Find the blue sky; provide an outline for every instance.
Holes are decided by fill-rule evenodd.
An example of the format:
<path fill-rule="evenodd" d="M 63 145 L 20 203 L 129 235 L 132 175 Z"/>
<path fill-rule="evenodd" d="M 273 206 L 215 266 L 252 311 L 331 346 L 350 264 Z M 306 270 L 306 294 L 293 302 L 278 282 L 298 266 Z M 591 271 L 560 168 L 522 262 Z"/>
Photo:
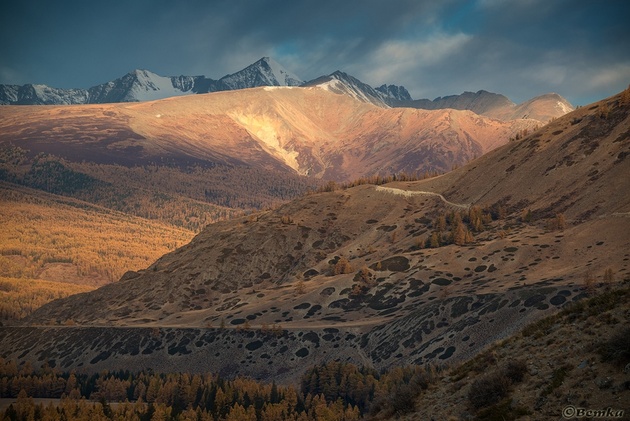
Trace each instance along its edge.
<path fill-rule="evenodd" d="M 348 0 L 291 1 L 287 0 L 130 0 L 90 1 L 8 0 L 0 3 L 0 83 L 39 83 L 62 88 L 85 88 L 115 79 L 136 68 L 148 69 L 162 75 L 203 75 L 216 79 L 243 68 L 264 56 L 269 56 L 306 81 L 340 69 L 376 87 L 384 83 L 404 85 L 415 98 L 430 98 L 483 89 L 504 94 L 517 103 L 546 92 L 557 92 L 576 105 L 584 105 L 625 89 L 630 83 L 630 2 L 623 0 L 586 1 L 582 0 Z"/>

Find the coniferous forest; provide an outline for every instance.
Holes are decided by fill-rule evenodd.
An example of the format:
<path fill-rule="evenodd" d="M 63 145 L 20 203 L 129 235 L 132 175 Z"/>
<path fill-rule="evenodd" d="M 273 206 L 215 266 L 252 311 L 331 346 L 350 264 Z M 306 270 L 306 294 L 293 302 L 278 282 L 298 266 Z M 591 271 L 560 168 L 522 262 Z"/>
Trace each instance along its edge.
<path fill-rule="evenodd" d="M 227 379 L 217 375 L 179 373 L 167 374 L 145 371 L 134 373 L 127 371 L 88 374 L 60 372 L 45 364 L 40 370 L 34 370 L 27 364 L 20 366 L 14 361 L 0 361 L 0 398 L 14 398 L 15 402 L 10 403 L 0 414 L 1 420 L 92 420 L 109 419 L 132 420 L 192 420 L 225 421 L 246 420 L 256 421 L 279 420 L 357 420 L 370 413 L 384 411 L 394 414 L 414 410 L 413 401 L 419 390 L 426 388 L 435 377 L 436 369 L 417 367 L 399 367 L 383 373 L 349 364 L 332 362 L 311 368 L 302 376 L 299 387 L 260 383 L 248 378 Z"/>

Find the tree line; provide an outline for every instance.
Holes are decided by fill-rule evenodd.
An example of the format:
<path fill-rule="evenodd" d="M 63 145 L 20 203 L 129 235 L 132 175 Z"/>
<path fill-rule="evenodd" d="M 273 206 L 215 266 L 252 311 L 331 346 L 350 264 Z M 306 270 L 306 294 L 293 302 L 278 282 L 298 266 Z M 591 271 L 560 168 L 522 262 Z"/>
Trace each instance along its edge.
<path fill-rule="evenodd" d="M 117 371 L 92 374 L 60 372 L 46 364 L 36 371 L 27 363 L 19 365 L 14 361 L 0 359 L 0 398 L 19 398 L 2 415 L 7 420 L 48 419 L 80 420 L 85 419 L 165 420 L 250 421 L 285 420 L 305 421 L 314 420 L 357 420 L 369 413 L 389 408 L 392 413 L 413 409 L 413 400 L 435 377 L 435 370 L 414 366 L 400 367 L 384 372 L 347 363 L 331 362 L 310 368 L 302 377 L 298 387 L 264 383 L 242 377 L 229 379 L 213 374 L 164 373 Z M 58 405 L 36 405 L 33 398 L 60 398 Z"/>

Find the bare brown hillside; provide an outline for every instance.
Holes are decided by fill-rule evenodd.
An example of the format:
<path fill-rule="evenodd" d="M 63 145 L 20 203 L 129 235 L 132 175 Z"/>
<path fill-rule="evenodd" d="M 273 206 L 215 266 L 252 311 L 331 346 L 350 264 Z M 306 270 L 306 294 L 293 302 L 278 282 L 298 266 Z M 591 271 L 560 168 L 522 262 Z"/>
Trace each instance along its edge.
<path fill-rule="evenodd" d="M 559 95 L 554 93 L 541 95 L 519 104 L 506 105 L 489 110 L 481 114 L 504 120 L 522 119 L 522 118 L 539 120 L 546 123 L 564 115 L 574 110 L 574 107 L 565 99 Z"/>
<path fill-rule="evenodd" d="M 96 370 L 117 367 L 151 367 L 163 370 L 209 370 L 291 382 L 309 365 L 328 360 L 341 360 L 383 368 L 401 364 L 443 363 L 466 360 L 494 342 L 516 332 L 526 325 L 588 295 L 609 273 L 608 282 L 620 282 L 629 278 L 630 251 L 627 186 L 628 161 L 624 159 L 629 147 L 629 105 L 616 96 L 561 118 L 543 131 L 499 149 L 450 174 L 419 182 L 398 182 L 384 186 L 362 185 L 354 188 L 310 195 L 272 210 L 208 226 L 187 245 L 159 259 L 146 270 L 127 273 L 122 280 L 90 293 L 69 297 L 43 307 L 21 323 L 32 332 L 24 336 L 20 327 L 3 331 L 4 357 L 18 356 L 21 349 L 31 349 L 23 357 L 36 361 L 46 353 L 65 369 Z M 120 338 L 153 329 L 151 335 L 117 349 Z M 44 343 L 37 337 L 44 331 L 59 336 L 59 342 Z M 61 342 L 73 350 L 72 355 L 63 357 Z M 99 349 L 88 347 L 98 339 Z M 65 323 L 76 327 L 57 327 Z"/>
<path fill-rule="evenodd" d="M 54 107 L 1 107 L 0 112 L 0 145 L 14 145 L 31 151 L 51 153 L 74 162 L 85 161 L 104 164 L 143 165 L 150 163 L 245 165 L 279 171 L 289 170 L 299 174 L 344 181 L 378 173 L 385 174 L 431 170 L 445 171 L 462 164 L 502 144 L 523 129 L 532 129 L 541 123 L 533 120 L 496 121 L 467 111 L 441 110 L 384 109 L 315 88 L 277 88 L 267 87 L 176 98 L 133 104 L 118 104 Z"/>
<path fill-rule="evenodd" d="M 502 123 L 464 111 L 443 110 L 429 111 L 403 109 L 387 110 L 314 88 L 295 89 L 261 88 L 139 103 L 68 106 L 5 106 L 0 108 L 0 180 L 10 183 L 13 189 L 26 187 L 134 216 L 197 232 L 209 223 L 228 218 L 240 213 L 273 207 L 299 196 L 320 184 L 322 178 L 344 181 L 367 175 L 443 171 L 464 163 L 505 142 L 517 132 L 532 128 L 536 123 L 530 119 Z M 137 266 L 102 261 L 90 270 L 81 269 L 84 258 L 64 257 L 42 273 L 51 280 L 101 283 Z M 1 248 L 13 254 L 28 256 L 41 245 L 27 241 L 36 237 L 22 234 L 18 246 L 15 239 Z M 66 241 L 59 235 L 51 240 L 47 255 L 81 254 L 57 248 Z M 29 272 L 31 266 L 42 267 L 43 263 L 34 264 L 28 260 L 13 259 L 12 266 L 23 262 L 21 272 Z M 43 224 L 56 232 L 54 226 L 58 221 L 44 216 L 53 212 L 39 212 Z M 88 272 L 100 273 L 98 282 L 89 278 Z M 8 270 L 0 268 L 0 275 L 9 275 Z M 78 236 L 90 237 L 89 231 Z"/>
<path fill-rule="evenodd" d="M 621 97 L 617 96 L 576 110 L 564 118 L 556 120 L 520 142 L 513 142 L 476 160 L 465 167 L 439 178 L 409 188 L 435 189 L 440 191 L 453 200 L 468 203 L 500 203 L 505 206 L 523 210 L 531 209 L 535 217 L 542 218 L 550 217 L 559 212 L 565 213 L 569 220 L 577 223 L 598 217 L 603 218 L 627 218 L 630 205 L 627 182 L 630 164 L 627 158 L 630 152 L 630 124 L 627 104 L 620 104 Z"/>

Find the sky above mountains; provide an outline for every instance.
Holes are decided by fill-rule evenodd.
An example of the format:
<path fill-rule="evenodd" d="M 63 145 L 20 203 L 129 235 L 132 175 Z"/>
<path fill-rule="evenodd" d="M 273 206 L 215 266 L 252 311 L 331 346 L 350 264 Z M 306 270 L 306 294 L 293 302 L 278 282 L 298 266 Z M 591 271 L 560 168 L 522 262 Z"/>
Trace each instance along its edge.
<path fill-rule="evenodd" d="M 415 99 L 430 98 L 483 89 L 504 94 L 517 103 L 546 92 L 557 92 L 576 105 L 584 105 L 626 89 L 630 81 L 630 2 L 623 0 L 592 1 L 588 0 L 327 0 L 310 1 L 270 0 L 181 0 L 112 0 L 105 2 L 74 0 L 55 2 L 44 0 L 20 0 L 0 3 L 0 84 L 40 83 L 59 88 L 86 88 L 115 79 L 137 68 L 148 69 L 161 75 L 203 75 L 215 79 L 243 68 L 264 56 L 270 56 L 304 80 L 342 70 L 376 87 L 384 83 L 404 85 Z"/>

